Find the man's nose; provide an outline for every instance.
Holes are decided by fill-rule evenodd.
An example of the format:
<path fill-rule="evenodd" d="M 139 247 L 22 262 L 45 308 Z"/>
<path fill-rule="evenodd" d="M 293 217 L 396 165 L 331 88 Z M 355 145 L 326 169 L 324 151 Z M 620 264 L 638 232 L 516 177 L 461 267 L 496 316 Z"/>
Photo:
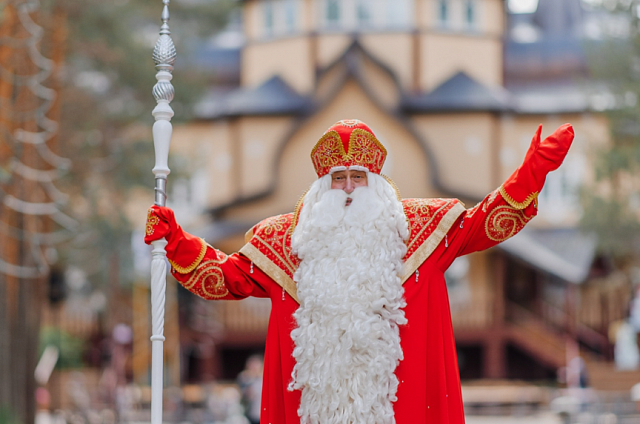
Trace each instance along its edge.
<path fill-rule="evenodd" d="M 347 194 L 351 194 L 354 190 L 355 188 L 353 182 L 350 178 L 347 178 L 346 180 L 346 184 L 344 188 L 344 190 Z"/>

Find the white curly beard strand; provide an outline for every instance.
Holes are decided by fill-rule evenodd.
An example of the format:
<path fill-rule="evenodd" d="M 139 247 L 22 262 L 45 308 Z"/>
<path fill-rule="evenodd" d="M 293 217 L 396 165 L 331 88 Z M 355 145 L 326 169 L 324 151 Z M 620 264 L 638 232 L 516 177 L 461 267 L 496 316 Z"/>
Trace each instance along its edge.
<path fill-rule="evenodd" d="M 316 181 L 305 198 L 300 221 L 293 234 L 292 247 L 302 261 L 294 276 L 300 305 L 294 316 L 298 327 L 291 332 L 295 347 L 293 354 L 296 361 L 289 390 L 302 390 L 299 414 L 302 424 L 384 424 L 395 423 L 392 403 L 396 400 L 398 381 L 394 373 L 399 361 L 403 359 L 398 326 L 405 324 L 403 290 L 399 276 L 406 247 L 402 240 L 408 238 L 408 229 L 401 203 L 396 199 L 394 190 L 383 178 L 375 174 L 369 174 L 369 187 L 358 188 L 349 196 L 342 190 L 330 190 L 330 175 Z M 347 197 L 354 199 L 349 206 L 345 206 Z"/>

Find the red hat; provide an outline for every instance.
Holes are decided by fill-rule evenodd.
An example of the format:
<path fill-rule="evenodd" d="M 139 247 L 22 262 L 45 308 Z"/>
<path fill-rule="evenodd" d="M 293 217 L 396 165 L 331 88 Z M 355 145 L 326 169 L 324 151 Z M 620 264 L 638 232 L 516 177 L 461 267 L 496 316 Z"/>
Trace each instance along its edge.
<path fill-rule="evenodd" d="M 372 130 L 365 124 L 358 120 L 351 120 L 341 120 L 329 128 L 315 145 L 311 153 L 311 158 L 316 172 L 319 178 L 333 171 L 351 169 L 367 170 L 379 175 L 387 155 L 387 151 L 374 135 Z"/>

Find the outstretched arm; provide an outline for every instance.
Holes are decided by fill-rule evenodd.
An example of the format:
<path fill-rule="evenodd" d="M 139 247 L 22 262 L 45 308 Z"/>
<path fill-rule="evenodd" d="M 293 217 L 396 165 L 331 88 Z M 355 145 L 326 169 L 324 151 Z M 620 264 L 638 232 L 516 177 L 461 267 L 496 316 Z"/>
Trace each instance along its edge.
<path fill-rule="evenodd" d="M 573 140 L 574 132 L 571 124 L 564 124 L 541 142 L 542 125 L 538 127 L 522 164 L 503 184 L 474 207 L 467 210 L 449 232 L 447 236 L 449 246 L 443 256 L 446 268 L 456 257 L 491 247 L 517 234 L 537 213 L 537 198 L 543 187 L 547 174 L 561 165 Z"/>
<path fill-rule="evenodd" d="M 147 217 L 145 241 L 149 245 L 152 241 L 165 237 L 168 243 L 166 247 L 167 257 L 171 265 L 171 273 L 186 289 L 205 299 L 241 299 L 249 296 L 262 297 L 268 297 L 264 275 L 259 269 L 254 270 L 249 260 L 243 256 L 238 254 L 228 255 L 210 246 L 202 239 L 185 232 L 176 221 L 172 209 L 155 205 L 149 209 Z"/>

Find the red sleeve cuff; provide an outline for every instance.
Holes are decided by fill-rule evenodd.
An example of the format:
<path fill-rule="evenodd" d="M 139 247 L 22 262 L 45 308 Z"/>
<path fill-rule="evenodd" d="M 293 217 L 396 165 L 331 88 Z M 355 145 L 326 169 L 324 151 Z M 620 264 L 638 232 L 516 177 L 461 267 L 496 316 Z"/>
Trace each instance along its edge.
<path fill-rule="evenodd" d="M 504 200 L 511 206 L 518 210 L 526 209 L 532 202 L 536 210 L 538 207 L 538 202 L 537 200 L 539 193 L 538 191 L 528 191 L 523 187 L 516 184 L 509 184 L 512 179 L 508 179 L 503 185 L 499 187 L 499 191 Z"/>
<path fill-rule="evenodd" d="M 185 237 L 181 239 L 174 247 L 173 245 L 170 253 L 168 248 L 167 250 L 167 255 L 170 263 L 174 270 L 181 274 L 187 274 L 191 272 L 200 264 L 204 257 L 207 249 L 207 243 L 202 239 L 185 233 Z"/>

